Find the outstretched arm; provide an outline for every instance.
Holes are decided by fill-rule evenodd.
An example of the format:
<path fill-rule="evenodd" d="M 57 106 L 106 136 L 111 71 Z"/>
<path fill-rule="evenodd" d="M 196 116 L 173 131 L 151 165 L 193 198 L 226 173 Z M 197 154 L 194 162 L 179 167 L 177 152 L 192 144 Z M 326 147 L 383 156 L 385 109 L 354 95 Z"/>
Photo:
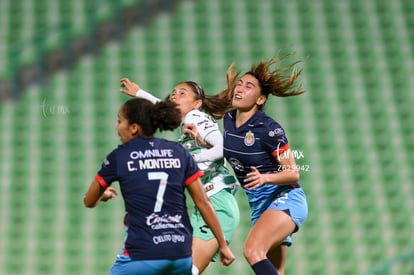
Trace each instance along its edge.
<path fill-rule="evenodd" d="M 160 99 L 154 96 L 140 88 L 140 87 L 137 83 L 133 82 L 132 82 L 127 78 L 122 78 L 120 81 L 121 86 L 120 91 L 121 92 L 130 96 L 134 97 L 138 97 L 146 99 L 152 102 L 153 103 L 160 101 Z"/>

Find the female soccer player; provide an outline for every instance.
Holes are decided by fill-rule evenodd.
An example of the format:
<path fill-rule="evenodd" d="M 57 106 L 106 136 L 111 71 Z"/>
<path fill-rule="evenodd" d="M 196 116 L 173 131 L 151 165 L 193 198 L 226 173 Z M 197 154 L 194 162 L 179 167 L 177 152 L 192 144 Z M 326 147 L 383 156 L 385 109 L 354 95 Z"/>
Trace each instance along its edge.
<path fill-rule="evenodd" d="M 232 64 L 227 72 L 228 88 L 218 95 L 225 101 L 230 99 L 233 107 L 225 116 L 223 121 L 224 131 L 224 155 L 231 165 L 239 181 L 246 192 L 252 212 L 251 216 L 252 226 L 244 246 L 244 255 L 256 274 L 270 275 L 275 274 L 283 275 L 288 249 L 292 242 L 291 235 L 296 232 L 307 217 L 308 210 L 306 197 L 299 183 L 299 172 L 293 158 L 285 132 L 281 125 L 265 113 L 263 109 L 269 95 L 284 97 L 300 95 L 303 91 L 301 86 L 297 87 L 295 83 L 301 71 L 293 68 L 296 62 L 286 67 L 279 67 L 273 70 L 270 67 L 288 57 L 274 58 L 266 62 L 262 61 L 252 66 L 250 70 L 238 79 L 238 73 L 234 74 Z M 193 136 L 198 136 L 196 126 L 187 124 L 184 128 Z M 289 75 L 284 75 L 287 69 L 294 69 Z"/>
<path fill-rule="evenodd" d="M 85 207 L 95 207 L 99 201 L 105 201 L 113 198 L 117 195 L 117 191 L 109 185 L 118 180 L 125 205 L 126 215 L 124 220 L 127 228 L 127 235 L 123 247 L 111 269 L 110 274 L 185 274 L 190 275 L 192 267 L 191 247 L 192 243 L 192 230 L 185 200 L 185 188 L 187 188 L 196 206 L 217 240 L 222 264 L 228 265 L 235 259 L 221 230 L 220 223 L 201 183 L 200 178 L 203 174 L 190 154 L 178 143 L 157 138 L 153 136 L 156 130 L 172 130 L 178 127 L 181 121 L 181 113 L 176 104 L 170 101 L 162 101 L 154 104 L 145 99 L 135 98 L 126 102 L 119 110 L 116 128 L 123 144 L 114 150 L 107 156 L 85 195 L 84 200 Z"/>
<path fill-rule="evenodd" d="M 201 142 L 197 142 L 191 137 L 183 132 L 179 141 L 191 154 L 204 174 L 201 180 L 216 212 L 228 243 L 230 241 L 239 223 L 239 209 L 236 201 L 233 195 L 238 185 L 237 180 L 230 174 L 228 169 L 225 165 L 225 161 L 223 155 L 223 136 L 215 119 L 221 118 L 225 112 L 216 112 L 225 108 L 223 101 L 214 97 L 210 98 L 204 91 L 200 85 L 191 81 L 178 83 L 169 97 L 171 101 L 177 103 L 181 113 L 182 125 L 188 123 L 193 123 L 197 127 Z M 214 235 L 201 216 L 199 211 L 196 207 L 191 218 L 191 223 L 194 229 L 192 251 L 193 249 L 193 275 L 203 272 L 208 265 L 210 261 L 214 260 L 219 247 Z M 160 100 L 140 88 L 137 83 L 131 82 L 127 77 L 121 80 L 121 87 L 120 91 L 128 95 L 140 97 L 156 102 Z"/>

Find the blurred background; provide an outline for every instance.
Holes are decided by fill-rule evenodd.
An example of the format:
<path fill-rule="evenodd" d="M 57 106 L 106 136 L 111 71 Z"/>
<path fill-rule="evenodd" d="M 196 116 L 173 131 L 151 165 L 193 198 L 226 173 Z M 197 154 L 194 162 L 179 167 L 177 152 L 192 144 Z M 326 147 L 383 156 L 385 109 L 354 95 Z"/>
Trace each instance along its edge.
<path fill-rule="evenodd" d="M 118 107 L 129 98 L 119 92 L 119 78 L 128 77 L 162 98 L 181 80 L 198 81 L 212 95 L 224 87 L 226 67 L 232 62 L 243 72 L 262 59 L 269 59 L 280 50 L 296 53 L 294 59 L 301 59 L 302 79 L 306 93 L 293 98 L 270 98 L 265 110 L 285 128 L 292 148 L 298 152 L 296 162 L 305 168 L 301 173 L 301 184 L 308 196 L 309 216 L 293 240 L 287 263 L 286 275 L 377 274 L 414 274 L 414 171 L 414 75 L 414 0 L 345 0 L 341 1 L 321 0 L 259 0 L 201 0 L 197 1 L 149 0 L 90 1 L 0 0 L 0 274 L 107 274 L 124 239 L 122 198 L 118 198 L 95 209 L 85 209 L 82 202 L 83 196 L 106 154 L 120 143 L 115 129 Z M 238 259 L 228 268 L 213 262 L 204 274 L 254 274 L 242 256 L 243 243 L 250 227 L 250 212 L 244 192 L 237 193 L 242 219 L 231 246 Z M 164 138 L 177 139 L 177 132 L 161 133 Z"/>

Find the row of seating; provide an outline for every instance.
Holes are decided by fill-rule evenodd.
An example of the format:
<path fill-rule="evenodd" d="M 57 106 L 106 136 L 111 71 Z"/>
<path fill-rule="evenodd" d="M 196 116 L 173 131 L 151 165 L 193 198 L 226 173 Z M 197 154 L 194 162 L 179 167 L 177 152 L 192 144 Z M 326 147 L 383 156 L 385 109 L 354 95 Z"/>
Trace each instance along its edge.
<path fill-rule="evenodd" d="M 94 274 L 107 273 L 124 237 L 122 222 L 123 209 L 122 200 L 118 199 L 92 210 L 85 209 L 82 204 L 82 196 L 106 154 L 120 143 L 114 127 L 118 108 L 129 97 L 119 93 L 119 77 L 128 77 L 159 97 L 164 97 L 178 81 L 194 80 L 200 83 L 209 94 L 224 88 L 226 67 L 232 62 L 243 72 L 260 59 L 268 59 L 280 48 L 295 50 L 303 68 L 302 77 L 306 93 L 292 98 L 271 98 L 264 109 L 285 127 L 292 148 L 297 152 L 297 163 L 301 168 L 301 183 L 308 197 L 310 215 L 294 238 L 294 243 L 289 250 L 286 274 L 363 274 L 404 253 L 414 245 L 411 235 L 414 221 L 411 217 L 414 173 L 409 169 L 414 165 L 413 148 L 413 117 L 410 73 L 414 59 L 410 44 L 412 19 L 409 15 L 414 5 L 402 0 L 384 3 L 376 1 L 351 1 L 338 3 L 329 1 L 278 1 L 213 0 L 179 3 L 173 14 L 163 13 L 147 26 L 132 29 L 124 40 L 109 43 L 95 56 L 86 56 L 70 71 L 58 72 L 42 87 L 30 87 L 17 102 L 5 102 L 0 105 L 0 151 L 3 160 L 0 164 L 0 232 L 0 274 Z M 231 244 L 238 260 L 231 266 L 224 267 L 212 262 L 204 274 L 252 274 L 251 269 L 243 258 L 243 242 L 250 228 L 249 207 L 241 189 L 237 194 L 242 216 L 241 223 Z M 78 3 L 54 4 L 48 2 L 48 8 L 59 14 L 57 7 L 82 5 Z M 159 136 L 175 140 L 178 133 L 163 133 Z M 398 274 L 412 274 L 410 268 L 399 268 Z"/>
<path fill-rule="evenodd" d="M 0 29 L 0 37 L 3 45 L 0 48 L 0 57 L 4 64 L 0 69 L 0 80 L 11 76 L 15 69 L 39 61 L 43 54 L 48 51 L 54 50 L 60 47 L 64 47 L 67 42 L 78 37 L 88 35 L 94 26 L 109 19 L 122 9 L 139 4 L 140 0 L 124 0 L 115 2 L 107 1 L 59 1 L 31 0 L 27 1 L 15 0 L 3 0 L 1 4 L 0 13 L 1 22 Z"/>

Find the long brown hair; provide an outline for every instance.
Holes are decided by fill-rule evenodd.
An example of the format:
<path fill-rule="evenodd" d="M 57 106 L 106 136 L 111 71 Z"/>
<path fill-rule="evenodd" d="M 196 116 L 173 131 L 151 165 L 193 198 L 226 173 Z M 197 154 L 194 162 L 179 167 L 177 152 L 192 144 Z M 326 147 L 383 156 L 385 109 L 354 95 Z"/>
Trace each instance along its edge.
<path fill-rule="evenodd" d="M 190 81 L 183 82 L 188 84 L 196 95 L 196 99 L 202 99 L 202 104 L 201 111 L 205 112 L 215 119 L 220 119 L 224 116 L 226 112 L 232 108 L 232 100 L 234 92 L 234 89 L 237 83 L 239 72 L 233 72 L 234 66 L 233 62 L 229 67 L 226 75 L 227 79 L 227 83 L 225 87 L 222 91 L 215 95 L 206 95 L 200 85 L 194 82 Z"/>
<path fill-rule="evenodd" d="M 225 112 L 231 108 L 231 98 L 227 99 L 223 99 L 220 95 L 206 95 L 202 87 L 198 83 L 191 81 L 183 82 L 190 86 L 192 90 L 195 94 L 197 100 L 202 100 L 202 105 L 200 110 L 208 114 L 215 119 L 220 119 L 224 116 Z"/>
<path fill-rule="evenodd" d="M 296 85 L 297 80 L 303 69 L 296 68 L 296 65 L 302 61 L 300 60 L 294 62 L 284 66 L 277 66 L 273 70 L 271 69 L 272 65 L 279 65 L 285 60 L 294 54 L 293 53 L 289 53 L 280 57 L 276 56 L 267 61 L 261 61 L 257 64 L 253 65 L 250 70 L 245 73 L 255 77 L 259 82 L 261 89 L 261 93 L 266 96 L 270 94 L 280 97 L 286 97 L 299 95 L 304 92 L 302 84 Z"/>
<path fill-rule="evenodd" d="M 280 64 L 295 54 L 293 53 L 289 53 L 281 56 L 280 52 L 267 61 L 261 61 L 258 63 L 251 66 L 250 70 L 245 73 L 254 76 L 259 82 L 262 94 L 266 96 L 270 94 L 274 96 L 283 97 L 296 96 L 305 92 L 301 83 L 297 86 L 297 82 L 302 70 L 297 68 L 295 66 L 303 60 L 299 60 L 283 66 Z M 234 62 L 229 67 L 226 74 L 227 80 L 227 84 L 225 88 L 216 95 L 212 96 L 216 101 L 221 101 L 220 109 L 216 110 L 216 114 L 223 114 L 227 111 L 232 108 L 232 99 L 234 94 L 234 90 L 239 80 L 240 71 L 234 71 Z M 262 104 L 259 108 L 260 110 L 263 106 Z M 273 64 L 277 67 L 272 68 Z"/>
<path fill-rule="evenodd" d="M 254 76 L 259 82 L 262 94 L 266 96 L 270 94 L 280 97 L 296 96 L 304 93 L 303 86 L 302 84 L 297 85 L 296 83 L 303 69 L 297 69 L 296 65 L 303 61 L 299 60 L 284 66 L 280 64 L 295 53 L 289 53 L 281 56 L 280 52 L 267 61 L 260 61 L 259 63 L 252 65 L 249 71 L 245 73 Z M 232 109 L 232 101 L 234 93 L 234 90 L 239 80 L 240 71 L 234 71 L 234 62 L 227 68 L 226 77 L 227 83 L 224 89 L 216 95 L 206 95 L 200 85 L 191 81 L 182 82 L 188 84 L 196 95 L 196 99 L 202 99 L 202 105 L 201 110 L 216 119 L 221 119 L 228 110 Z M 276 65 L 276 68 L 272 69 L 272 65 Z M 259 108 L 260 110 L 263 106 L 262 104 Z"/>

